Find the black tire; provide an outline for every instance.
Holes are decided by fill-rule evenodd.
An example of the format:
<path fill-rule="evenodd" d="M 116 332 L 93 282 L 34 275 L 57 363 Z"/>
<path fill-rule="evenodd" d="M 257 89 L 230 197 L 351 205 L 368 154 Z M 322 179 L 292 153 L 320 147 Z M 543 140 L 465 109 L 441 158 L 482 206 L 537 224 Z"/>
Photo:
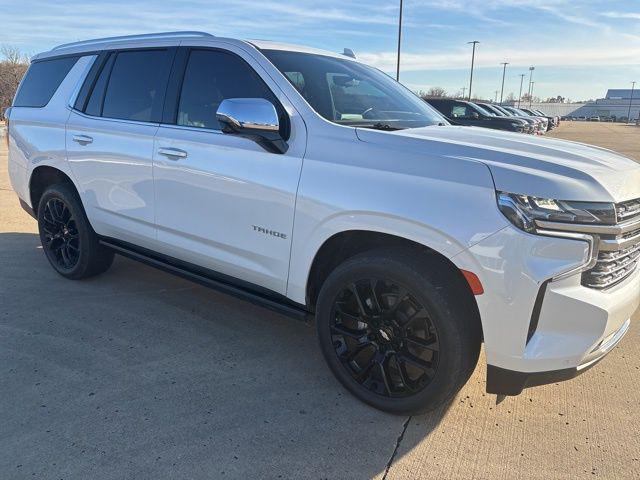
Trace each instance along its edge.
<path fill-rule="evenodd" d="M 111 266 L 115 253 L 99 244 L 98 237 L 90 225 L 80 200 L 73 186 L 66 184 L 56 184 L 48 187 L 41 197 L 37 210 L 38 229 L 43 249 L 48 260 L 53 268 L 61 275 L 69 279 L 77 280 L 94 276 L 104 272 Z"/>
<path fill-rule="evenodd" d="M 348 259 L 331 273 L 322 286 L 316 306 L 316 320 L 321 350 L 330 368 L 342 384 L 360 400 L 378 409 L 395 414 L 419 414 L 433 410 L 451 401 L 473 372 L 478 360 L 482 335 L 475 303 L 462 276 L 441 258 L 411 249 L 381 249 L 367 252 Z"/>

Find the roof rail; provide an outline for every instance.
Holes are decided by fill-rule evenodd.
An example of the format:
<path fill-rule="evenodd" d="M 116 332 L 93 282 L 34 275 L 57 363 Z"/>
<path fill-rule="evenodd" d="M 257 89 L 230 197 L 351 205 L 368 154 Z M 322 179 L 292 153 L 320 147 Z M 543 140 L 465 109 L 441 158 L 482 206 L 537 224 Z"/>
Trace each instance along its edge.
<path fill-rule="evenodd" d="M 165 32 L 142 34 L 109 37 L 73 42 L 59 45 L 53 48 L 52 50 L 95 44 L 106 43 L 117 41 L 150 39 L 158 39 L 176 37 L 211 37 L 215 36 L 207 32 L 195 31 L 177 31 L 173 32 Z"/>

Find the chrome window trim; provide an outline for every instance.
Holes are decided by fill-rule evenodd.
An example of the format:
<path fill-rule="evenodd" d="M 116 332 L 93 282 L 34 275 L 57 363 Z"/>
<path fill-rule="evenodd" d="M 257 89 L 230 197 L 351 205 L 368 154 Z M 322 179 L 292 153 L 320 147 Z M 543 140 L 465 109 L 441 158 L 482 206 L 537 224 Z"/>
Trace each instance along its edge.
<path fill-rule="evenodd" d="M 121 123 L 138 125 L 153 126 L 158 126 L 161 124 L 158 122 L 150 122 L 131 120 L 114 118 L 110 117 L 97 116 L 89 115 L 72 107 L 73 106 L 66 106 L 69 110 L 85 118 L 96 120 L 103 120 L 112 122 L 117 123 Z"/>

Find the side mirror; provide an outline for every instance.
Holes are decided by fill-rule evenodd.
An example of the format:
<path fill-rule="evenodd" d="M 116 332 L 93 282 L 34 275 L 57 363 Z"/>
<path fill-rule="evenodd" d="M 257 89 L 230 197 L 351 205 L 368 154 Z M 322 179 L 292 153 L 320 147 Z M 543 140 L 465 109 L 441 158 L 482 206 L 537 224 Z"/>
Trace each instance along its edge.
<path fill-rule="evenodd" d="M 221 125 L 223 133 L 240 136 L 254 141 L 270 152 L 283 154 L 287 151 L 288 146 L 280 134 L 280 128 L 277 111 L 273 104 L 266 99 L 258 98 L 233 98 L 223 100 L 217 109 L 216 116 Z"/>

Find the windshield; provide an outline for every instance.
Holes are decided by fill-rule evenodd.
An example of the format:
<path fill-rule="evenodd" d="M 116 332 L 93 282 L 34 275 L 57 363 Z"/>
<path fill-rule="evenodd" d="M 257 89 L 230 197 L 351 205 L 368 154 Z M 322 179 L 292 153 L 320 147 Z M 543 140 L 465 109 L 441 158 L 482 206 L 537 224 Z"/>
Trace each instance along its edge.
<path fill-rule="evenodd" d="M 390 130 L 447 124 L 446 120 L 436 111 L 414 94 L 390 77 L 378 70 L 350 60 L 314 54 L 275 50 L 263 50 L 262 52 L 286 77 L 316 112 L 329 121 L 342 125 L 357 126 Z"/>
<path fill-rule="evenodd" d="M 496 116 L 502 117 L 506 115 L 494 106 L 486 104 L 482 104 L 481 106 L 489 111 L 490 111 Z"/>
<path fill-rule="evenodd" d="M 479 105 L 469 101 L 469 105 L 473 108 L 479 113 L 485 116 L 495 116 L 495 115 L 486 109 Z"/>
<path fill-rule="evenodd" d="M 530 113 L 527 113 L 527 112 L 521 109 L 514 108 L 515 112 L 521 115 L 526 116 L 534 116 Z"/>
<path fill-rule="evenodd" d="M 495 108 L 501 112 L 505 115 L 508 116 L 512 116 L 511 112 L 510 112 L 503 107 L 498 105 L 494 105 L 494 109 Z"/>

